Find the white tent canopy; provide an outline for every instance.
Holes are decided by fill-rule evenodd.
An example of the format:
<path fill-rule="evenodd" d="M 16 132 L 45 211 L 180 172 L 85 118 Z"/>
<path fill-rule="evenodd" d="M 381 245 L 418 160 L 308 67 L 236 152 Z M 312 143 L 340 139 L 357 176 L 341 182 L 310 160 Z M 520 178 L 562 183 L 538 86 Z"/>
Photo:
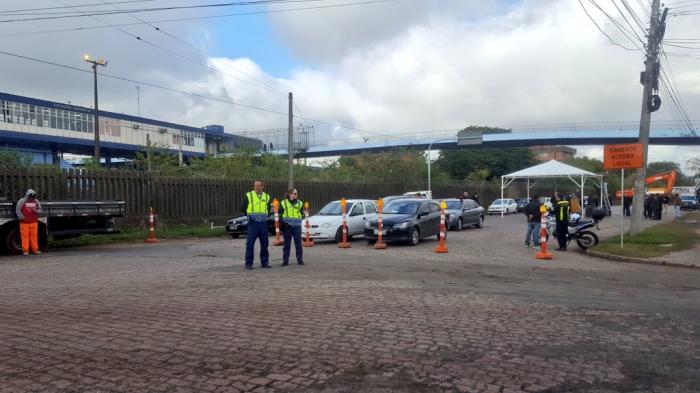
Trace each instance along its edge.
<path fill-rule="evenodd" d="M 504 191 L 514 180 L 523 179 L 527 180 L 527 197 L 530 198 L 531 179 L 542 178 L 568 178 L 581 189 L 581 202 L 583 202 L 584 190 L 586 179 L 590 178 L 597 179 L 598 183 L 596 184 L 600 189 L 601 196 L 599 200 L 603 201 L 603 195 L 602 182 L 603 176 L 565 164 L 555 160 L 550 161 L 521 170 L 501 177 L 502 182 L 501 191 L 501 199 L 504 199 Z"/>

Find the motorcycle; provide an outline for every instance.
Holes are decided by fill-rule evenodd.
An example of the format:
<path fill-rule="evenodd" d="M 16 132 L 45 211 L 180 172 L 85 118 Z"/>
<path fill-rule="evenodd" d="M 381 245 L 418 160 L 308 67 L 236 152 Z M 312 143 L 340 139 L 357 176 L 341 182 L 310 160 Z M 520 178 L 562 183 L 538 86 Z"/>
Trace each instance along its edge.
<path fill-rule="evenodd" d="M 596 233 L 590 230 L 594 227 L 600 231 L 598 224 L 604 218 L 598 214 L 594 214 L 592 219 L 586 220 L 581 218 L 580 214 L 572 214 L 568 224 L 567 245 L 574 239 L 578 245 L 583 251 L 598 244 L 599 242 L 599 238 Z M 552 233 L 551 229 L 556 227 L 556 220 L 552 215 L 547 218 L 547 230 L 548 234 L 547 238 L 549 239 L 549 233 Z"/>

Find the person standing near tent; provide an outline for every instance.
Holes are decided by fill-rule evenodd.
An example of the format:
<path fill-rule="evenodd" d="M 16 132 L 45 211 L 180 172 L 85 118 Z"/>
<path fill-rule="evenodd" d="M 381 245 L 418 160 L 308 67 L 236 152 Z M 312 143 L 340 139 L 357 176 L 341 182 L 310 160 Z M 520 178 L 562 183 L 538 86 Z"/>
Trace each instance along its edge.
<path fill-rule="evenodd" d="M 535 195 L 527 205 L 524 210 L 527 218 L 528 227 L 524 244 L 525 248 L 529 248 L 531 243 L 535 248 L 540 247 L 540 236 L 539 229 L 541 225 L 541 213 L 540 208 L 542 204 L 539 200 L 539 195 Z"/>
<path fill-rule="evenodd" d="M 566 251 L 567 249 L 568 226 L 570 217 L 570 203 L 566 199 L 555 196 L 556 200 L 556 204 L 554 206 L 554 211 L 556 222 L 556 233 L 559 246 L 556 250 L 561 251 Z"/>
<path fill-rule="evenodd" d="M 577 214 L 581 214 L 582 210 L 579 200 L 575 194 L 572 194 L 570 201 L 570 213 L 572 214 L 576 213 Z"/>

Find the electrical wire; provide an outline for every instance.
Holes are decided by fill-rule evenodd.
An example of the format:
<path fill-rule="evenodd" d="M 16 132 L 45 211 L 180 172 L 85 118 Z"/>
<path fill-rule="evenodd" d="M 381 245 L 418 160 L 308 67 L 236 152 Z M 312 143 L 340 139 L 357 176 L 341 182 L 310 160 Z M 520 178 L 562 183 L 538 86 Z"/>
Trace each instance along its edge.
<path fill-rule="evenodd" d="M 158 32 L 163 34 L 170 38 L 208 58 L 212 57 L 209 53 L 196 47 L 159 27 L 149 22 L 144 20 L 137 16 L 130 13 L 127 15 L 151 27 Z M 254 86 L 261 88 L 266 88 L 267 90 L 281 94 L 285 94 L 284 92 L 274 87 L 235 67 L 227 63 L 223 63 L 224 66 L 246 76 L 248 78 L 260 85 L 252 84 Z M 117 8 L 116 6 L 112 5 L 112 7 Z M 106 5 L 107 3 L 102 0 Z"/>
<path fill-rule="evenodd" d="M 200 16 L 181 18 L 154 20 L 149 22 L 154 24 L 167 23 L 182 22 L 198 20 L 204 20 L 242 16 L 269 14 L 315 10 L 373 4 L 401 1 L 399 0 L 365 0 L 346 3 L 317 6 L 291 8 L 271 10 L 266 10 L 214 15 Z M 44 30 L 13 33 L 0 35 L 0 39 L 7 38 L 13 38 L 67 32 L 120 27 L 135 26 L 145 24 L 141 22 L 133 23 L 110 24 L 106 25 Z"/>
<path fill-rule="evenodd" d="M 285 116 L 289 115 L 286 113 L 274 110 L 241 103 L 225 99 L 192 92 L 185 91 L 148 82 L 140 81 L 120 76 L 103 73 L 97 73 L 102 77 L 133 83 L 182 94 L 205 99 L 216 101 L 247 108 Z M 52 66 L 58 67 L 75 71 L 92 74 L 92 71 L 76 67 L 40 59 L 0 50 L 0 54 L 12 57 Z"/>
<path fill-rule="evenodd" d="M 592 23 L 593 23 L 600 32 L 602 34 L 608 39 L 610 44 L 617 46 L 629 51 L 635 51 L 641 48 L 630 48 L 623 45 L 617 42 L 607 33 L 600 26 L 592 16 L 584 5 L 582 0 L 578 0 L 579 3 L 584 12 Z"/>
<path fill-rule="evenodd" d="M 174 11 L 192 9 L 222 8 L 227 7 L 253 6 L 274 4 L 295 3 L 304 3 L 317 2 L 326 0 L 257 0 L 253 1 L 244 1 L 221 3 L 184 6 L 154 7 L 156 8 L 107 11 L 86 13 L 82 12 L 75 14 L 66 15 L 48 16 L 32 18 L 6 19 L 0 20 L 0 23 L 23 22 L 64 19 L 69 18 L 79 18 L 91 16 L 114 15 L 129 13 L 155 12 Z"/>
<path fill-rule="evenodd" d="M 0 14 L 12 13 L 23 12 L 42 11 L 62 9 L 79 7 L 94 6 L 100 6 L 104 4 L 110 4 L 108 5 L 116 4 L 137 3 L 152 2 L 158 0 L 123 0 L 125 1 L 120 1 L 105 3 L 97 3 L 76 5 L 72 5 L 56 7 L 29 8 L 27 9 L 5 10 L 0 10 Z"/>

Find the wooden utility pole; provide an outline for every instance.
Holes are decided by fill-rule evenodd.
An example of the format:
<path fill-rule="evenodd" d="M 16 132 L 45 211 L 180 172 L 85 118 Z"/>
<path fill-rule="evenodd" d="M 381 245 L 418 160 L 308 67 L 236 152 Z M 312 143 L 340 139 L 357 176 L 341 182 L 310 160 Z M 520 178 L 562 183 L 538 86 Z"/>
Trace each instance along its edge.
<path fill-rule="evenodd" d="M 642 229 L 642 214 L 644 207 L 646 169 L 648 159 L 648 152 L 650 129 L 651 113 L 659 109 L 660 99 L 657 93 L 658 89 L 660 68 L 659 57 L 659 46 L 665 31 L 665 20 L 668 11 L 667 7 L 660 18 L 660 0 L 653 0 L 652 5 L 645 63 L 645 71 L 641 73 L 640 82 L 644 85 L 641 117 L 640 121 L 639 142 L 643 147 L 643 166 L 636 170 L 630 234 L 638 234 Z"/>
<path fill-rule="evenodd" d="M 294 181 L 293 164 L 294 145 L 293 130 L 293 95 L 290 91 L 289 96 L 289 106 L 288 137 L 288 177 L 288 187 L 292 189 Z"/>

